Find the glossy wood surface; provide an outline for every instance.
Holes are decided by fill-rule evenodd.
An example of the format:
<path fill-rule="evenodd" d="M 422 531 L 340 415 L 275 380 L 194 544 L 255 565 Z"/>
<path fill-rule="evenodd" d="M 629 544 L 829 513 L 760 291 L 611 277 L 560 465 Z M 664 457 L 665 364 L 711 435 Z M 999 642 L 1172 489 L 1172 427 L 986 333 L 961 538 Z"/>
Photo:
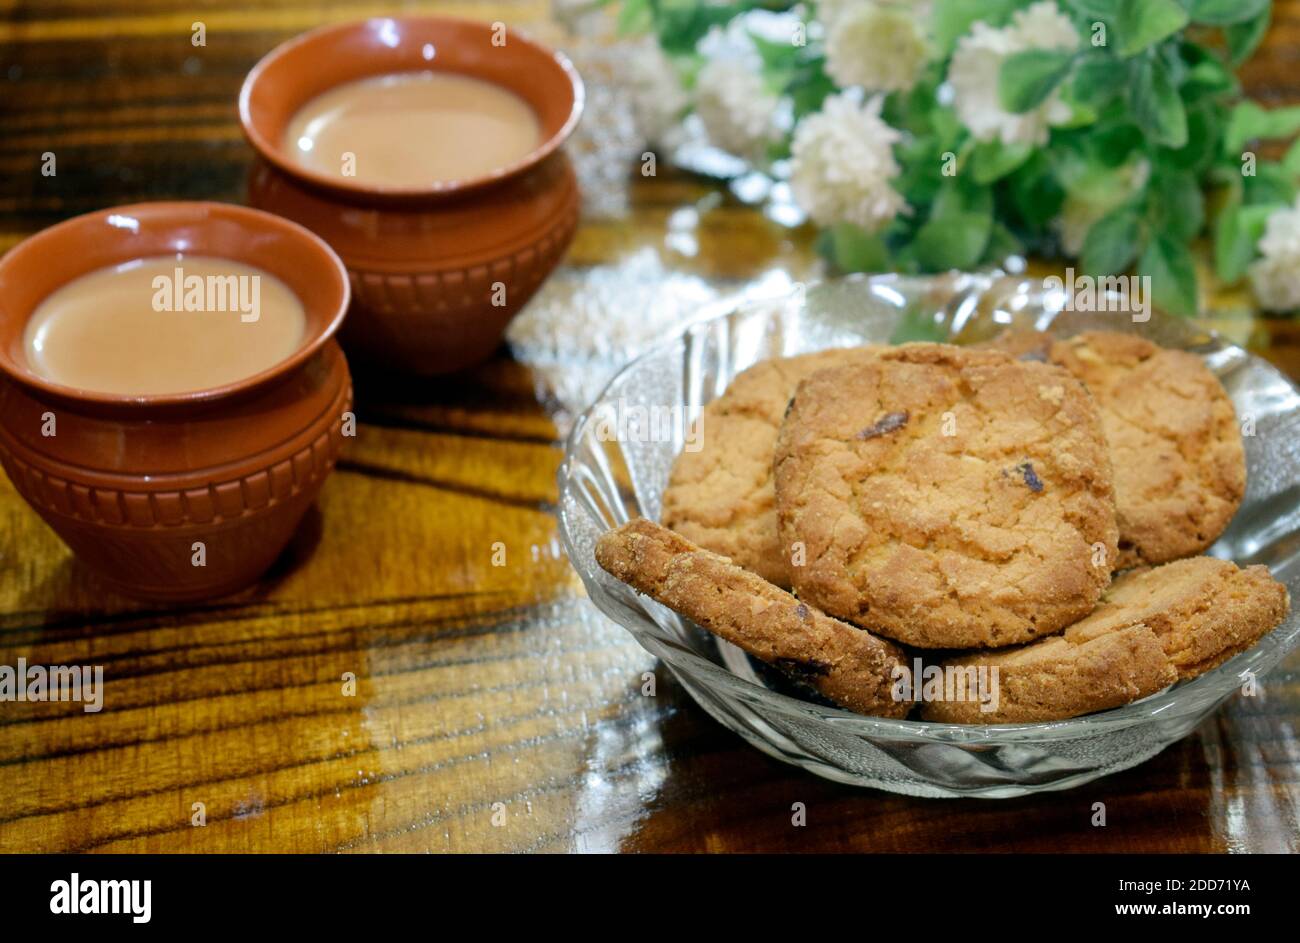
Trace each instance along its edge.
<path fill-rule="evenodd" d="M 557 541 L 555 475 L 568 411 L 533 367 L 504 353 L 472 375 L 406 388 L 358 375 L 360 431 L 283 561 L 254 591 L 199 607 L 173 610 L 134 603 L 103 590 L 0 478 L 0 664 L 103 664 L 107 683 L 105 710 L 87 715 L 76 704 L 0 704 L 0 850 L 229 851 L 911 851 L 915 850 L 1294 851 L 1300 846 L 1300 656 L 1264 680 L 1264 696 L 1232 701 L 1192 735 L 1143 766 L 1067 792 L 1009 801 L 919 801 L 831 784 L 767 758 L 710 719 L 632 639 L 587 603 Z M 240 199 L 250 154 L 235 123 L 235 94 L 248 67 L 283 38 L 317 24 L 413 7 L 504 21 L 564 46 L 565 36 L 542 0 L 412 3 L 221 0 L 0 0 L 0 250 L 47 224 L 93 208 L 154 198 Z M 634 258 L 725 293 L 777 270 L 799 279 L 815 273 L 810 230 L 784 228 L 705 181 L 668 171 L 646 180 L 628 166 L 626 212 L 586 218 L 557 283 L 617 297 Z M 1271 102 L 1300 101 L 1300 2 L 1280 3 L 1268 43 L 1245 73 L 1253 90 Z M 1233 320 L 1230 331 L 1300 377 L 1300 323 Z M 658 672 L 657 697 L 641 696 L 644 671 Z M 45 151 L 58 155 L 57 177 L 39 174 Z M 1092 804 L 1106 802 L 1108 826 L 1092 827 Z M 206 23 L 207 47 L 191 47 L 191 26 Z M 792 803 L 807 805 L 807 825 L 792 826 Z M 194 826 L 195 803 L 203 803 L 207 825 Z M 353 697 L 343 692 L 346 672 L 358 679 Z"/>

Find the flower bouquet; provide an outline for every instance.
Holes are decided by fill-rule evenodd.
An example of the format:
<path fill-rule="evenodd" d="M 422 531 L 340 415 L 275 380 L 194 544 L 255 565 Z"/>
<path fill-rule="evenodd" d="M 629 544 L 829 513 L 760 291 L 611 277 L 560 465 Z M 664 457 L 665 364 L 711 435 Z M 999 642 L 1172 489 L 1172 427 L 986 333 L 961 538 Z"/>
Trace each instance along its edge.
<path fill-rule="evenodd" d="M 1261 307 L 1281 312 L 1300 308 L 1300 145 L 1284 146 L 1300 129 L 1300 107 L 1267 109 L 1245 98 L 1233 70 L 1253 52 L 1269 27 L 1271 0 L 819 0 L 809 3 L 621 0 L 620 25 L 625 32 L 649 31 L 656 39 L 653 53 L 630 66 L 641 127 L 652 140 L 662 140 L 692 111 L 714 145 L 787 181 L 794 199 L 822 232 L 819 247 L 839 270 L 927 272 L 992 266 L 1015 254 L 1064 259 L 1086 274 L 1106 277 L 1132 271 L 1149 278 L 1155 304 L 1178 315 L 1196 314 L 1200 301 L 1192 245 L 1208 236 L 1217 278 L 1226 286 L 1247 278 Z"/>

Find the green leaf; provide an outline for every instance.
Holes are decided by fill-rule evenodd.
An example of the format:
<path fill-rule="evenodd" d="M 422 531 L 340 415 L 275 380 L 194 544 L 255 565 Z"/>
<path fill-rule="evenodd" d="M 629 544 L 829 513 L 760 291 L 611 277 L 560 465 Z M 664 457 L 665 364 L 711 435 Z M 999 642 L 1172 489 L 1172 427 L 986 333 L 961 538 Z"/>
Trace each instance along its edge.
<path fill-rule="evenodd" d="M 968 185 L 959 178 L 952 178 L 940 191 L 932 207 L 930 216 L 918 231 L 912 246 L 915 257 L 924 270 L 935 272 L 971 268 L 980 260 L 991 235 L 993 202 L 991 188 Z"/>
<path fill-rule="evenodd" d="M 1186 26 L 1189 19 L 1187 11 L 1175 0 L 1132 0 L 1120 7 L 1114 29 L 1118 35 L 1120 56 L 1127 58 L 1136 55 Z"/>
<path fill-rule="evenodd" d="M 1275 139 L 1288 137 L 1300 131 L 1300 105 L 1267 110 L 1252 101 L 1243 101 L 1232 109 L 1224 136 L 1224 155 L 1238 157 L 1247 143 L 1257 139 Z"/>
<path fill-rule="evenodd" d="M 1189 77 L 1190 70 L 1195 63 L 1191 60 L 1191 50 L 1184 48 L 1195 46 L 1180 39 L 1172 39 L 1153 48 L 1149 55 L 1165 66 L 1167 76 L 1174 87 L 1178 90 Z"/>
<path fill-rule="evenodd" d="M 1141 130 L 1132 124 L 1125 122 L 1098 129 L 1089 135 L 1085 143 L 1086 148 L 1103 165 L 1114 167 L 1126 163 L 1136 151 L 1145 150 L 1145 140 Z"/>
<path fill-rule="evenodd" d="M 1254 175 L 1242 176 L 1243 194 L 1243 202 L 1248 205 L 1271 204 L 1279 203 L 1289 205 L 1294 202 L 1296 194 L 1296 182 L 1281 163 L 1271 161 L 1257 161 Z"/>
<path fill-rule="evenodd" d="M 979 143 L 972 149 L 969 167 L 974 180 L 977 184 L 987 185 L 1009 174 L 1025 162 L 1033 151 L 1033 146 L 1026 144 L 1016 144 L 1006 145 L 997 140 Z"/>
<path fill-rule="evenodd" d="M 1249 21 L 1234 24 L 1224 28 L 1224 36 L 1229 52 L 1232 65 L 1238 66 L 1248 59 L 1262 41 L 1268 30 L 1271 16 L 1271 4 L 1269 4 L 1261 14 Z"/>
<path fill-rule="evenodd" d="M 928 68 L 911 91 L 892 94 L 885 97 L 881 116 L 890 126 L 915 135 L 930 129 L 932 114 L 951 109 L 937 107 L 935 90 L 938 83 L 938 72 L 931 74 Z"/>
<path fill-rule="evenodd" d="M 940 147 L 945 150 L 953 150 L 961 139 L 965 137 L 965 127 L 957 117 L 955 111 L 949 107 L 932 108 L 929 114 L 929 121 Z"/>
<path fill-rule="evenodd" d="M 981 263 L 999 265 L 1012 256 L 1023 255 L 1025 250 L 1021 240 L 1003 223 L 995 221 Z"/>
<path fill-rule="evenodd" d="M 1215 229 L 1214 250 L 1216 277 L 1226 285 L 1234 284 L 1244 276 L 1249 265 L 1257 256 L 1257 244 L 1264 232 L 1269 215 L 1279 207 L 1265 205 L 1243 206 L 1235 199 L 1221 210 Z"/>
<path fill-rule="evenodd" d="M 1163 168 L 1156 176 L 1152 184 L 1154 196 L 1153 206 L 1156 225 L 1159 231 L 1177 240 L 1188 241 L 1199 233 L 1205 222 L 1204 198 L 1196 178 L 1192 173 Z"/>
<path fill-rule="evenodd" d="M 1187 142 L 1187 121 L 1184 105 L 1163 64 L 1157 60 L 1149 60 L 1140 64 L 1130 94 L 1130 103 L 1139 126 L 1144 129 L 1155 143 L 1170 148 L 1182 148 Z"/>
<path fill-rule="evenodd" d="M 879 272 L 889 268 L 889 253 L 880 234 L 868 233 L 860 227 L 842 222 L 830 229 L 830 257 L 841 272 Z"/>
<path fill-rule="evenodd" d="M 1271 5 L 1271 0 L 1182 0 L 1192 21 L 1209 25 L 1222 26 L 1235 24 L 1250 20 L 1267 11 Z"/>
<path fill-rule="evenodd" d="M 1062 100 L 1071 110 L 1069 115 L 1062 120 L 1053 121 L 1053 127 L 1062 130 L 1071 130 L 1086 127 L 1096 123 L 1099 116 L 1097 109 L 1090 105 L 1071 100 L 1068 96 L 1063 96 Z"/>
<path fill-rule="evenodd" d="M 1095 20 L 1099 19 L 1114 21 L 1118 18 L 1127 0 L 1069 0 L 1069 5 L 1082 17 Z"/>
<path fill-rule="evenodd" d="M 623 0 L 618 13 L 617 22 L 617 31 L 619 35 L 624 36 L 642 33 L 651 28 L 653 15 L 650 0 Z"/>
<path fill-rule="evenodd" d="M 1288 149 L 1282 160 L 1282 165 L 1285 171 L 1295 177 L 1300 178 L 1300 138 L 1297 138 Z"/>
<path fill-rule="evenodd" d="M 1071 95 L 1075 101 L 1097 107 L 1105 105 L 1123 93 L 1128 84 L 1129 76 L 1128 63 L 1117 62 L 1113 57 L 1107 56 L 1089 57 L 1077 66 L 1071 84 Z"/>
<path fill-rule="evenodd" d="M 958 40 L 970 31 L 972 25 L 977 21 L 982 21 L 992 26 L 1001 26 L 1008 20 L 1011 14 L 1020 4 L 1015 0 L 937 0 L 934 6 L 931 20 L 933 35 L 940 59 L 946 59 L 955 47 Z"/>
<path fill-rule="evenodd" d="M 1183 149 L 1163 152 L 1162 157 L 1171 166 L 1200 173 L 1209 167 L 1216 155 L 1219 141 L 1220 116 L 1223 110 L 1208 103 L 1187 110 L 1188 134 L 1188 144 Z"/>
<path fill-rule="evenodd" d="M 1140 274 L 1151 277 L 1152 295 L 1156 306 L 1172 314 L 1188 317 L 1196 315 L 1198 308 L 1198 285 L 1193 257 L 1186 245 L 1162 233 L 1151 239 L 1141 257 L 1138 267 Z"/>
<path fill-rule="evenodd" d="M 898 192 L 907 194 L 908 203 L 914 206 L 925 206 L 933 200 L 942 183 L 947 179 L 940 173 L 936 173 L 936 168 L 941 168 L 946 149 L 939 147 L 933 136 L 929 135 L 902 142 L 894 151 L 901 166 L 901 172 L 894 185 Z"/>
<path fill-rule="evenodd" d="M 652 11 L 655 32 L 662 47 L 669 55 L 686 55 L 694 53 L 699 42 L 713 27 L 724 25 L 746 10 L 749 4 L 741 3 L 704 4 L 679 0 L 647 0 Z"/>
<path fill-rule="evenodd" d="M 751 31 L 747 34 L 758 54 L 765 70 L 775 72 L 792 70 L 804 47 L 800 47 L 790 42 L 775 42 Z"/>
<path fill-rule="evenodd" d="M 1002 106 L 1011 113 L 1024 113 L 1040 105 L 1060 83 L 1068 72 L 1073 60 L 1072 54 L 1060 51 L 1043 49 L 1030 49 L 1011 55 L 1003 62 L 999 76 L 999 95 Z"/>
<path fill-rule="evenodd" d="M 1191 68 L 1181 91 L 1186 99 L 1198 99 L 1204 97 L 1236 92 L 1239 87 L 1235 77 L 1219 61 L 1212 59 L 1204 59 Z"/>
<path fill-rule="evenodd" d="M 1118 274 L 1126 271 L 1138 255 L 1140 234 L 1138 214 L 1132 206 L 1125 206 L 1118 209 L 1103 217 L 1093 225 L 1086 236 L 1080 259 L 1080 266 L 1085 273 L 1098 276 Z"/>
<path fill-rule="evenodd" d="M 1065 190 L 1054 171 L 1052 162 L 1044 151 L 1038 150 L 1023 165 L 1012 174 L 1008 182 L 1013 204 L 1021 219 L 1031 227 L 1045 227 L 1059 212 L 1065 198 Z"/>
<path fill-rule="evenodd" d="M 796 121 L 821 109 L 825 99 L 836 90 L 834 84 L 824 71 L 825 57 L 817 57 L 800 63 L 796 68 L 790 84 L 789 92 L 793 107 L 793 115 Z"/>

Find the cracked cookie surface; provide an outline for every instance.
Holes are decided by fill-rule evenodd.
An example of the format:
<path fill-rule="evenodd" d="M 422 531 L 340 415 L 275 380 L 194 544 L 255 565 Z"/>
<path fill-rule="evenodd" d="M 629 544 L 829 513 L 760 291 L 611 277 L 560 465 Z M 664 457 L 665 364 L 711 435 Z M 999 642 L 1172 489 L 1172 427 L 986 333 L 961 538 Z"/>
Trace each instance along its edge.
<path fill-rule="evenodd" d="M 960 657 L 941 663 L 945 673 L 983 671 L 984 687 L 995 695 L 982 703 L 974 698 L 926 701 L 922 707 L 922 719 L 934 722 L 981 724 L 1028 723 L 1058 720 L 1117 707 L 1158 692 L 1177 680 L 1177 673 L 1166 658 L 1159 639 L 1150 628 L 1140 623 L 1087 632 L 1067 632 L 1014 648 Z"/>
<path fill-rule="evenodd" d="M 1061 341 L 1029 330 L 1004 333 L 990 345 L 1023 356 L 1045 355 L 1048 360 L 1067 369 L 1086 386 L 1096 401 L 1112 457 L 1120 550 L 1117 569 L 1157 564 L 1201 553 L 1219 537 L 1237 511 L 1245 493 L 1246 469 L 1240 430 L 1233 406 L 1219 381 L 1199 357 L 1189 352 L 1165 349 L 1137 335 L 1109 332 L 1086 332 Z"/>
<path fill-rule="evenodd" d="M 1284 619 L 1289 609 L 1288 592 L 1262 565 L 1239 568 L 1231 562 L 1209 557 L 1196 557 L 1124 574 L 1115 580 L 1094 612 L 1055 636 L 1009 650 L 963 656 L 941 663 L 944 669 L 984 670 L 985 685 L 997 684 L 996 707 L 987 711 L 972 699 L 926 702 L 921 710 L 925 720 L 959 723 L 1011 723 L 1055 720 L 1117 707 L 1159 691 L 1169 684 L 1201 675 L 1251 647 Z M 995 683 L 989 669 L 999 669 Z"/>
<path fill-rule="evenodd" d="M 860 363 L 818 371 L 800 384 L 777 438 L 775 484 L 780 539 L 803 552 L 803 565 L 791 567 L 798 596 L 835 616 L 921 648 L 980 648 L 1019 644 L 1056 631 L 1089 613 L 1110 579 L 1117 538 L 1109 458 L 1096 409 L 1080 383 L 1058 366 L 1016 360 L 1003 352 L 916 343 L 886 350 Z"/>
<path fill-rule="evenodd" d="M 1229 561 L 1203 556 L 1168 563 L 1154 568 L 1131 571 L 1116 578 L 1096 610 L 1085 619 L 1066 630 L 1066 634 L 1104 630 L 1140 622 L 1149 626 L 1162 642 L 1166 655 L 1182 680 L 1206 672 L 1253 645 L 1281 622 L 1289 610 L 1289 596 L 1285 586 L 1273 579 L 1267 567 L 1257 565 L 1241 568 Z"/>
<path fill-rule="evenodd" d="M 702 422 L 702 447 L 696 452 L 683 451 L 675 460 L 663 498 L 662 523 L 699 545 L 721 554 L 779 586 L 790 587 L 790 559 L 778 539 L 772 474 L 773 452 L 780 423 L 797 383 L 818 370 L 847 363 L 873 353 L 874 347 L 829 350 L 793 357 L 763 361 L 738 374 L 724 394 L 704 407 Z"/>
<path fill-rule="evenodd" d="M 726 558 L 698 547 L 676 533 L 645 519 L 637 519 L 600 536 L 595 549 L 596 560 L 605 571 L 684 616 L 842 706 L 859 713 L 903 718 L 912 705 L 893 697 L 895 671 L 907 668 L 901 648 L 860 628 L 835 620 Z"/>

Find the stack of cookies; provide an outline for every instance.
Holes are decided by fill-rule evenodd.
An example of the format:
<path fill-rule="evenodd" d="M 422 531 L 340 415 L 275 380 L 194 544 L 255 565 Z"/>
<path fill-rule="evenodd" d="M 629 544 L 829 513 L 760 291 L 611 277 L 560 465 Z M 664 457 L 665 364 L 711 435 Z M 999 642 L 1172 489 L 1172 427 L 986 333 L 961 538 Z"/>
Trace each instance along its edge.
<path fill-rule="evenodd" d="M 1120 706 L 1205 672 L 1249 647 L 1286 617 L 1288 593 L 1266 570 L 1199 555 L 1226 529 L 1245 493 L 1245 460 L 1237 417 L 1223 387 L 1198 357 L 1127 334 L 1093 332 L 1062 340 L 1036 332 L 1016 332 L 978 349 L 931 343 L 835 350 L 760 363 L 741 374 L 703 413 L 701 450 L 680 454 L 663 497 L 663 525 L 640 519 L 602 536 L 595 555 L 602 568 L 838 705 L 866 714 L 960 723 L 1017 723 L 1059 719 Z M 954 677 L 992 682 L 975 696 L 951 684 Z"/>

